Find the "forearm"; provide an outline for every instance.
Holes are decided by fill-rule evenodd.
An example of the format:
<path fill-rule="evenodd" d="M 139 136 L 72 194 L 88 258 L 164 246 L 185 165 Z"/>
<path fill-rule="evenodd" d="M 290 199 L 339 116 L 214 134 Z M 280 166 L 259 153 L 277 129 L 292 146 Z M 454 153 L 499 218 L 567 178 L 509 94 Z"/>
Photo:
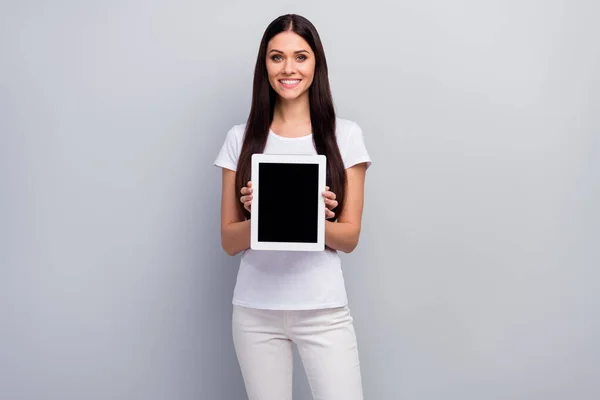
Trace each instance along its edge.
<path fill-rule="evenodd" d="M 250 248 L 250 220 L 247 220 L 239 222 L 232 222 L 221 228 L 221 238 L 222 246 L 226 253 L 231 256 L 235 255 L 240 252 Z"/>
<path fill-rule="evenodd" d="M 360 229 L 356 224 L 348 223 L 325 221 L 325 243 L 327 247 L 347 253 L 352 252 L 357 246 L 359 237 Z M 241 222 L 232 222 L 222 228 L 221 234 L 222 246 L 226 253 L 232 256 L 240 252 L 250 248 L 250 220 L 246 220 Z"/>
<path fill-rule="evenodd" d="M 360 228 L 357 224 L 349 223 L 325 221 L 325 243 L 327 247 L 347 253 L 352 252 L 356 247 L 358 243 L 360 232 Z"/>

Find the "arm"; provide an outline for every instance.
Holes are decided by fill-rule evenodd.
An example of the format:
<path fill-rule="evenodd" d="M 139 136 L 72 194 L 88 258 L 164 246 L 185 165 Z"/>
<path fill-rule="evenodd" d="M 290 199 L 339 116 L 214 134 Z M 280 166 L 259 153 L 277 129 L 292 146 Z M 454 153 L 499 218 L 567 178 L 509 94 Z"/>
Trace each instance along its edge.
<path fill-rule="evenodd" d="M 239 198 L 235 189 L 235 171 L 223 168 L 222 181 L 221 214 L 221 240 L 222 246 L 226 253 L 231 256 L 250 248 L 250 220 L 245 220 L 244 216 L 238 206 Z"/>
<path fill-rule="evenodd" d="M 336 222 L 326 221 L 325 226 L 325 245 L 333 249 L 348 253 L 352 252 L 358 244 L 361 227 L 361 223 L 364 199 L 364 186 L 366 171 L 366 163 L 361 163 L 346 169 L 347 179 L 347 183 L 345 203 L 341 218 Z"/>

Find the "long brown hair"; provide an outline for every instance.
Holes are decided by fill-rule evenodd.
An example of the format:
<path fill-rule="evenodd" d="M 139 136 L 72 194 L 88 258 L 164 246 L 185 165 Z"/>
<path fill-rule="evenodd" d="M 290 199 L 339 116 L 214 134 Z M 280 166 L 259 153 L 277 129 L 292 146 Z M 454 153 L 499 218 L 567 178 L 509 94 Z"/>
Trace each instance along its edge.
<path fill-rule="evenodd" d="M 282 32 L 291 30 L 303 38 L 310 46 L 315 55 L 315 68 L 313 81 L 309 89 L 310 114 L 313 137 L 313 143 L 318 154 L 326 155 L 327 159 L 326 181 L 331 191 L 335 192 L 338 205 L 334 210 L 338 219 L 344 204 L 346 180 L 346 173 L 336 138 L 336 118 L 328 76 L 328 70 L 324 50 L 319 36 L 316 29 L 310 21 L 300 15 L 288 14 L 279 17 L 269 24 L 265 31 L 261 41 L 255 67 L 251 108 L 246 127 L 243 144 L 239 158 L 236 176 L 236 193 L 238 194 L 251 178 L 251 156 L 255 153 L 260 153 L 264 151 L 273 117 L 277 94 L 271 86 L 268 79 L 266 64 L 266 52 L 269 41 L 276 35 Z M 244 209 L 242 202 L 237 202 L 247 219 L 251 215 Z"/>

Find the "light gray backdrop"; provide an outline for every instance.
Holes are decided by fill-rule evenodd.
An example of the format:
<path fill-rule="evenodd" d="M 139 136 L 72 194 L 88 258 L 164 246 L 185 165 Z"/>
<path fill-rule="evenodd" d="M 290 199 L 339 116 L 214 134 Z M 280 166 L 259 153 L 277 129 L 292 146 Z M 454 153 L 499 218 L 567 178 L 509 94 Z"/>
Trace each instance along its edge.
<path fill-rule="evenodd" d="M 0 398 L 7 400 L 242 400 L 245 395 L 230 336 L 230 303 L 239 257 L 227 257 L 219 246 L 220 171 L 211 165 L 228 129 L 248 116 L 254 60 L 266 24 L 282 13 L 297 12 L 311 19 L 320 31 L 326 49 L 338 115 L 360 123 L 375 164 L 368 173 L 363 232 L 358 250 L 342 259 L 359 338 L 366 400 L 469 400 L 590 400 L 600 398 L 600 245 L 600 161 L 599 4 L 594 1 L 391 1 L 375 0 L 352 5 L 345 1 L 263 2 L 223 1 L 42 1 L 1 2 L 0 17 Z M 300 364 L 296 363 L 295 400 L 310 398 Z"/>

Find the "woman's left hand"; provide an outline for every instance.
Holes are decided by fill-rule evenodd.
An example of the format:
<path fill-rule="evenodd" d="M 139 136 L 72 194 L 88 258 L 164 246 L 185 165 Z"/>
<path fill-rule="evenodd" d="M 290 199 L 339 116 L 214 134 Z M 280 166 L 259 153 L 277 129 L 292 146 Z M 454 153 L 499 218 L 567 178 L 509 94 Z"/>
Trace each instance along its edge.
<path fill-rule="evenodd" d="M 325 215 L 326 219 L 330 219 L 334 217 L 335 217 L 335 213 L 331 210 L 337 207 L 338 206 L 338 202 L 336 200 L 336 194 L 330 191 L 328 186 L 327 186 L 325 191 L 322 193 L 323 195 L 326 207 L 325 208 Z"/>

